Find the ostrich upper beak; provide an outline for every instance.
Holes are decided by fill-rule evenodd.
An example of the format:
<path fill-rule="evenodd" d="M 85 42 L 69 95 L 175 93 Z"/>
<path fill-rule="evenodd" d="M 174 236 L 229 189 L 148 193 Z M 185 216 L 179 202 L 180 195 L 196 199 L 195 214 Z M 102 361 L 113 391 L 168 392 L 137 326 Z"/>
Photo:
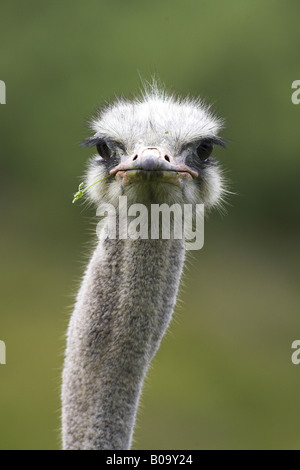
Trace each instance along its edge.
<path fill-rule="evenodd" d="M 125 157 L 121 163 L 110 171 L 110 175 L 116 175 L 116 178 L 124 178 L 124 184 L 141 178 L 149 180 L 154 178 L 178 184 L 181 178 L 185 178 L 190 179 L 198 177 L 198 173 L 188 167 L 184 163 L 179 164 L 175 159 L 162 149 L 157 147 L 147 147 L 132 155 Z"/>

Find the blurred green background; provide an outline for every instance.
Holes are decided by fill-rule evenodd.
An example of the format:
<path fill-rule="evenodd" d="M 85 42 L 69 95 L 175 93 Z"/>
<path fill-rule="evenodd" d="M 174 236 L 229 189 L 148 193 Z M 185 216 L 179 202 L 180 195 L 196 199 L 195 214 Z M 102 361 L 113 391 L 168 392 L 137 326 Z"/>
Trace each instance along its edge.
<path fill-rule="evenodd" d="M 300 449 L 300 368 L 291 363 L 291 342 L 300 338 L 299 297 L 299 137 L 300 107 L 291 103 L 291 83 L 300 78 L 299 46 L 300 42 L 300 3 L 296 0 L 211 0 L 159 1 L 117 0 L 55 1 L 50 2 L 1 0 L 0 9 L 0 79 L 6 81 L 7 105 L 0 105 L 1 206 L 1 302 L 0 339 L 7 343 L 7 365 L 0 365 L 0 449 L 55 449 L 60 447 L 60 384 L 65 332 L 75 293 L 86 261 L 86 253 L 93 236 L 93 210 L 70 203 L 92 150 L 78 147 L 78 142 L 89 134 L 85 123 L 97 106 L 117 95 L 131 96 L 140 89 L 139 73 L 148 80 L 155 72 L 167 86 L 181 94 L 202 95 L 225 120 L 228 126 L 222 135 L 231 140 L 226 150 L 218 149 L 217 154 L 237 195 L 231 196 L 225 217 L 216 211 L 206 222 L 206 242 L 203 250 L 194 254 L 187 267 L 173 323 L 154 361 L 145 385 L 134 440 L 134 449 Z"/>

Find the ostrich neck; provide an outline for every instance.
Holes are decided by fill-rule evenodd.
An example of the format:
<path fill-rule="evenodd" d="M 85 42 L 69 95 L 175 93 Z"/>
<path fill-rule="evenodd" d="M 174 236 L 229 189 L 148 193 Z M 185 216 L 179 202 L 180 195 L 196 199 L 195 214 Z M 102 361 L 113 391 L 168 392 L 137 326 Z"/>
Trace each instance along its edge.
<path fill-rule="evenodd" d="M 133 430 L 139 398 L 144 378 L 151 360 L 157 350 L 171 318 L 175 303 L 184 260 L 184 242 L 180 240 L 105 240 L 98 245 L 90 262 L 77 298 L 77 302 L 69 325 L 62 394 L 63 404 L 63 445 L 65 449 L 130 449 Z"/>

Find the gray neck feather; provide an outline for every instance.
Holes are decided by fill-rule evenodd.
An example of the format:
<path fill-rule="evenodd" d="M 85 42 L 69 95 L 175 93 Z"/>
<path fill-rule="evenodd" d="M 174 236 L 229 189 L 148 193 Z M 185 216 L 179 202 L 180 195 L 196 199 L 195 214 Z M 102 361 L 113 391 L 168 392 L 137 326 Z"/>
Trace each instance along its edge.
<path fill-rule="evenodd" d="M 185 251 L 183 240 L 106 240 L 98 244 L 86 271 L 69 326 L 63 381 L 62 399 L 63 403 L 63 449 L 107 449 L 114 450 L 130 448 L 138 404 L 144 378 L 150 363 L 170 322 L 175 303 L 184 261 Z"/>

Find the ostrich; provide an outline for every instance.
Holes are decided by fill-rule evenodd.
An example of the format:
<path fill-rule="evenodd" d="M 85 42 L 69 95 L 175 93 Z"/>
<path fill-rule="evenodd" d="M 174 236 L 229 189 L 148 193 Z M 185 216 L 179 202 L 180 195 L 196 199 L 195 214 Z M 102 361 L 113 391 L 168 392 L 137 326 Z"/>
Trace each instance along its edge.
<path fill-rule="evenodd" d="M 100 237 L 84 275 L 68 329 L 62 388 L 62 429 L 64 449 L 107 450 L 119 450 L 130 449 L 137 410 L 143 382 L 150 363 L 158 348 L 171 319 L 174 307 L 185 258 L 185 239 L 129 239 Z M 119 99 L 102 109 L 90 123 L 94 135 L 84 141 L 85 146 L 96 146 L 97 154 L 89 163 L 86 178 L 88 199 L 98 207 L 105 202 L 117 208 L 119 196 L 127 196 L 128 203 L 159 204 L 205 204 L 206 210 L 219 204 L 225 191 L 221 169 L 212 156 L 214 145 L 224 145 L 223 139 L 217 135 L 223 124 L 200 99 L 178 97 L 165 91 L 154 83 L 146 86 L 140 98 L 131 100 Z"/>

